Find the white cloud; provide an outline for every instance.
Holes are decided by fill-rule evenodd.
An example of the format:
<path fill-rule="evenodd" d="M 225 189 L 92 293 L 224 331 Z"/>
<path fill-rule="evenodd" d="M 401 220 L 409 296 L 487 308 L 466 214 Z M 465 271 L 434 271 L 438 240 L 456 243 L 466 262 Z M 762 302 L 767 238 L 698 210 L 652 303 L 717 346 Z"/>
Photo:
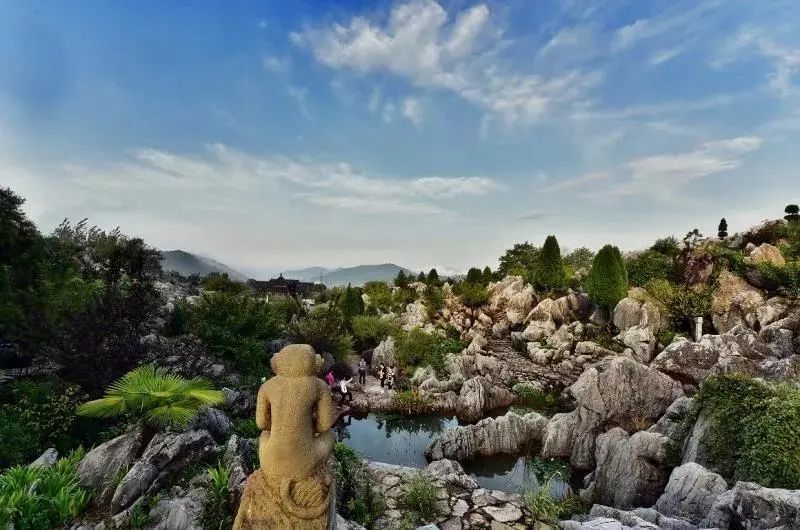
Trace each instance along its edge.
<path fill-rule="evenodd" d="M 687 31 L 693 31 L 698 28 L 691 23 L 721 3 L 717 0 L 701 0 L 693 8 L 681 10 L 680 8 L 657 15 L 650 18 L 639 19 L 628 25 L 618 28 L 614 33 L 610 47 L 612 53 L 618 52 L 629 49 L 644 41 L 669 34 L 673 38 L 677 35 L 682 35 Z"/>
<path fill-rule="evenodd" d="M 383 104 L 381 114 L 381 118 L 383 122 L 388 124 L 392 122 L 394 118 L 395 112 L 395 106 L 393 102 L 389 101 Z"/>
<path fill-rule="evenodd" d="M 649 156 L 632 160 L 625 165 L 630 173 L 630 179 L 612 190 L 614 194 L 630 195 L 648 192 L 669 194 L 676 188 L 697 179 L 714 174 L 732 170 L 742 166 L 742 156 L 759 148 L 763 141 L 758 137 L 738 137 L 734 138 L 706 142 L 690 152 Z"/>
<path fill-rule="evenodd" d="M 290 65 L 290 59 L 287 57 L 282 57 L 266 55 L 262 59 L 262 65 L 264 68 L 266 70 L 273 73 L 284 73 L 289 69 Z"/>
<path fill-rule="evenodd" d="M 684 49 L 681 47 L 672 47 L 658 50 L 651 55 L 650 62 L 651 66 L 657 66 L 667 62 L 673 59 L 683 53 Z"/>
<path fill-rule="evenodd" d="M 309 119 L 312 117 L 308 107 L 308 99 L 309 91 L 307 87 L 300 87 L 291 85 L 287 87 L 287 93 L 296 103 L 303 117 Z"/>
<path fill-rule="evenodd" d="M 786 97 L 792 93 L 795 87 L 793 81 L 800 72 L 800 49 L 782 44 L 767 36 L 764 31 L 749 28 L 741 31 L 722 46 L 712 62 L 712 66 L 720 68 L 741 58 L 744 51 L 752 49 L 760 56 L 771 61 L 773 70 L 769 77 L 768 88 L 779 96 Z"/>
<path fill-rule="evenodd" d="M 561 28 L 539 51 L 539 55 L 544 57 L 553 53 L 558 50 L 565 49 L 572 49 L 582 47 L 590 41 L 592 36 L 592 32 L 590 28 L 586 26 L 578 26 L 574 27 Z"/>
<path fill-rule="evenodd" d="M 592 172 L 572 178 L 556 182 L 541 189 L 544 192 L 548 192 L 578 189 L 592 184 L 610 179 L 611 175 L 606 172 L 599 171 L 597 172 Z"/>
<path fill-rule="evenodd" d="M 440 89 L 451 92 L 502 117 L 507 124 L 524 123 L 535 120 L 552 107 L 579 97 L 601 80 L 600 74 L 572 71 L 550 77 L 508 70 L 498 59 L 497 52 L 500 45 L 500 32 L 491 30 L 490 9 L 482 3 L 459 13 L 453 21 L 439 4 L 432 0 L 413 0 L 395 6 L 384 24 L 371 21 L 363 17 L 355 17 L 345 24 L 337 24 L 327 28 L 310 28 L 290 36 L 292 43 L 311 49 L 318 61 L 334 69 L 349 69 L 361 73 L 389 72 L 417 86 Z"/>
<path fill-rule="evenodd" d="M 421 126 L 423 119 L 423 110 L 421 101 L 418 99 L 409 97 L 404 99 L 402 103 L 402 114 L 417 127 Z"/>

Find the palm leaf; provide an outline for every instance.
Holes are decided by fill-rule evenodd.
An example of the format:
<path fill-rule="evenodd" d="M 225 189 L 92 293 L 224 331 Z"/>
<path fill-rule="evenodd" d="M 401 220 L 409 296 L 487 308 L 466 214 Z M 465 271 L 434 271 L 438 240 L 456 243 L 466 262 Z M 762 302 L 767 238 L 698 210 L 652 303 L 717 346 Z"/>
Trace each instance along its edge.
<path fill-rule="evenodd" d="M 197 411 L 197 407 L 195 403 L 183 401 L 185 402 L 173 403 L 153 408 L 146 413 L 146 417 L 148 422 L 155 426 L 182 426 L 187 424 L 195 415 Z"/>
<path fill-rule="evenodd" d="M 125 399 L 120 396 L 108 396 L 100 399 L 87 402 L 80 405 L 77 409 L 77 414 L 80 416 L 107 418 L 118 416 L 126 412 L 128 408 Z"/>

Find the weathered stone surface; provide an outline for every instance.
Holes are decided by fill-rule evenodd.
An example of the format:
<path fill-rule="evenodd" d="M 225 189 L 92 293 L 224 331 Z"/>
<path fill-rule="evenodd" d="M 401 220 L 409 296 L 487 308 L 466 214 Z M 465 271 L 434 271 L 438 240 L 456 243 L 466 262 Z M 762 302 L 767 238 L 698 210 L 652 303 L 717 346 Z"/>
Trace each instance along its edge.
<path fill-rule="evenodd" d="M 761 291 L 751 285 L 741 278 L 727 271 L 723 271 L 719 276 L 716 289 L 712 301 L 712 321 L 716 330 L 720 333 L 728 332 L 736 326 L 744 324 L 752 327 L 757 320 L 756 309 L 764 305 L 765 300 Z"/>
<path fill-rule="evenodd" d="M 789 490 L 773 488 L 766 488 L 750 482 L 737 482 L 733 488 L 719 496 L 713 506 L 708 516 L 703 522 L 703 527 L 716 528 L 760 528 L 791 529 L 800 528 L 800 490 Z"/>
<path fill-rule="evenodd" d="M 547 418 L 535 412 L 521 416 L 513 412 L 495 418 L 485 418 L 475 424 L 462 426 L 447 430 L 431 442 L 426 451 L 426 456 L 433 460 L 445 458 L 463 461 L 472 459 L 476 456 L 490 456 L 500 454 L 518 454 L 532 443 L 540 441 Z"/>
<path fill-rule="evenodd" d="M 203 488 L 193 488 L 187 493 L 176 487 L 171 491 L 169 496 L 158 501 L 149 513 L 150 522 L 145 526 L 146 530 L 203 530 L 202 520 L 208 496 Z"/>
<path fill-rule="evenodd" d="M 191 464 L 201 461 L 213 452 L 215 442 L 207 431 L 188 431 L 181 433 L 167 433 L 157 434 L 148 445 L 142 456 L 127 473 L 115 490 L 111 503 L 112 513 L 116 514 L 129 506 L 140 497 L 150 491 L 154 491 Z"/>
<path fill-rule="evenodd" d="M 122 472 L 126 471 L 133 463 L 141 448 L 142 442 L 142 431 L 140 427 L 104 443 L 88 452 L 78 465 L 76 469 L 80 485 L 91 490 L 96 503 L 105 505 L 111 499 L 115 488 L 115 479 Z"/>
<path fill-rule="evenodd" d="M 395 355 L 395 342 L 394 337 L 390 336 L 384 340 L 374 349 L 371 366 L 373 370 L 377 370 L 381 363 L 387 366 L 392 366 L 396 364 Z"/>
<path fill-rule="evenodd" d="M 357 523 L 345 520 L 341 515 L 337 514 L 336 519 L 334 530 L 365 530 L 363 526 Z"/>
<path fill-rule="evenodd" d="M 561 528 L 592 529 L 618 529 L 623 530 L 636 529 L 685 530 L 697 530 L 696 526 L 686 521 L 669 517 L 647 508 L 639 508 L 629 511 L 622 510 L 602 505 L 594 505 L 585 521 L 573 525 L 574 521 L 560 522 Z"/>
<path fill-rule="evenodd" d="M 222 442 L 228 439 L 233 427 L 231 420 L 220 410 L 212 407 L 203 407 L 189 425 L 191 430 L 206 430 L 218 442 Z"/>
<path fill-rule="evenodd" d="M 711 460 L 705 448 L 705 441 L 708 435 L 710 426 L 710 416 L 703 410 L 701 409 L 691 431 L 684 442 L 682 450 L 682 464 L 693 462 L 705 467 L 711 467 Z"/>
<path fill-rule="evenodd" d="M 704 335 L 699 342 L 692 342 L 682 338 L 676 339 L 661 352 L 652 362 L 650 366 L 682 382 L 696 386 L 712 373 L 743 372 L 753 375 L 759 375 L 759 364 L 772 354 L 771 350 L 763 343 L 755 332 L 738 326 L 729 332 L 721 335 Z"/>
<path fill-rule="evenodd" d="M 474 489 L 478 486 L 476 481 L 466 473 L 460 463 L 454 460 L 446 458 L 434 461 L 429 464 L 426 469 L 431 476 L 444 482 L 462 487 L 466 489 Z"/>
<path fill-rule="evenodd" d="M 255 413 L 256 397 L 254 392 L 247 390 L 235 390 L 227 388 L 223 388 L 222 390 L 225 401 L 224 409 L 234 416 L 238 417 L 251 416 Z"/>
<path fill-rule="evenodd" d="M 494 386 L 489 380 L 482 376 L 476 376 L 464 382 L 459 395 L 456 407 L 456 412 L 459 418 L 465 421 L 475 421 L 481 418 L 485 411 L 509 405 L 514 401 L 514 394 L 505 388 Z"/>
<path fill-rule="evenodd" d="M 753 249 L 748 256 L 744 258 L 744 262 L 749 265 L 757 265 L 763 263 L 768 263 L 780 267 L 785 265 L 785 259 L 780 250 L 776 247 L 768 243 L 763 243 Z"/>
<path fill-rule="evenodd" d="M 692 399 L 687 397 L 680 397 L 672 403 L 662 417 L 652 426 L 647 431 L 663 434 L 674 441 L 678 443 L 682 442 L 683 430 L 683 422 L 688 415 L 691 409 Z"/>
<path fill-rule="evenodd" d="M 507 523 L 514 522 L 522 518 L 522 511 L 516 506 L 510 503 L 506 503 L 498 506 L 488 506 L 484 507 L 484 511 L 495 521 L 503 523 Z"/>
<path fill-rule="evenodd" d="M 407 304 L 404 311 L 400 316 L 400 320 L 404 330 L 409 331 L 414 328 L 422 328 L 430 321 L 427 310 L 422 301 L 418 301 Z"/>
<path fill-rule="evenodd" d="M 668 516 L 685 518 L 695 523 L 700 523 L 709 513 L 720 494 L 724 493 L 728 488 L 726 481 L 719 475 L 709 471 L 697 463 L 688 463 L 675 468 L 670 476 L 665 490 L 655 505 L 655 509 Z"/>
<path fill-rule="evenodd" d="M 661 327 L 661 318 L 659 309 L 654 303 L 641 301 L 648 295 L 639 288 L 632 288 L 627 297 L 623 299 L 618 303 L 613 312 L 613 325 L 623 332 L 633 327 L 648 328 L 653 334 L 658 333 Z"/>
<path fill-rule="evenodd" d="M 630 436 L 623 430 L 617 427 L 597 437 L 596 461 L 597 466 L 593 474 L 593 482 L 586 491 L 587 500 L 626 509 L 641 506 L 652 506 L 662 492 L 667 481 L 667 476 L 660 465 L 665 459 L 668 438 L 662 434 L 645 431 L 639 431 Z"/>
<path fill-rule="evenodd" d="M 53 466 L 56 462 L 58 458 L 58 451 L 54 448 L 48 448 L 38 457 L 34 461 L 30 463 L 28 467 L 42 467 L 47 468 Z"/>
<path fill-rule="evenodd" d="M 658 342 L 650 327 L 637 325 L 628 328 L 620 333 L 616 338 L 621 343 L 632 350 L 634 358 L 638 361 L 646 364 L 650 362 L 657 346 Z"/>
<path fill-rule="evenodd" d="M 681 384 L 656 370 L 624 357 L 610 357 L 585 370 L 578 379 L 566 392 L 576 400 L 577 406 L 573 412 L 555 415 L 545 428 L 542 453 L 544 457 L 570 457 L 571 464 L 579 469 L 590 469 L 594 466 L 595 438 L 598 433 L 613 425 L 627 426 L 632 429 L 635 423 L 644 420 L 657 420 L 675 400 L 683 395 Z"/>
<path fill-rule="evenodd" d="M 246 480 L 249 475 L 253 470 L 252 463 L 256 461 L 257 451 L 255 440 L 241 438 L 235 434 L 228 440 L 222 460 L 229 470 L 228 488 L 232 498 L 231 506 L 234 513 L 238 510 L 239 503 L 243 494 Z"/>

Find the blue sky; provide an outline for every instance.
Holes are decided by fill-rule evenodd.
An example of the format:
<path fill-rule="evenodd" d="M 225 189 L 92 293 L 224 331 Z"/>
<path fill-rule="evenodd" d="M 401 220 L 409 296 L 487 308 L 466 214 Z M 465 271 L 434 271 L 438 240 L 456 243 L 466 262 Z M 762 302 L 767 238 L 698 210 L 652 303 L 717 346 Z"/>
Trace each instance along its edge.
<path fill-rule="evenodd" d="M 566 248 L 614 243 L 625 249 L 639 249 L 663 234 L 682 234 L 695 226 L 710 234 L 724 215 L 733 231 L 780 214 L 785 203 L 800 201 L 800 31 L 800 3 L 793 1 L 615 1 L 518 0 L 487 2 L 417 0 L 393 2 L 320 1 L 268 2 L 22 2 L 0 2 L 0 180 L 28 198 L 28 211 L 46 232 L 66 216 L 120 229 L 164 249 L 179 248 L 202 253 L 250 271 L 316 265 L 339 266 L 392 261 L 409 267 L 491 265 L 514 241 L 541 241 L 552 232 Z"/>

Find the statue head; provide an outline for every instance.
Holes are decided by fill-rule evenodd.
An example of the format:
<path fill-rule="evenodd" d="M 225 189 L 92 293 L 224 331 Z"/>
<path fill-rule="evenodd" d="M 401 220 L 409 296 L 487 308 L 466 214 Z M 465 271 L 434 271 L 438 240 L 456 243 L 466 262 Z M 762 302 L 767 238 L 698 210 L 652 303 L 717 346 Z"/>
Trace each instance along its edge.
<path fill-rule="evenodd" d="M 302 344 L 293 344 L 285 347 L 273 356 L 270 362 L 274 374 L 285 377 L 301 377 L 314 376 L 322 366 L 323 361 L 320 355 L 315 354 L 314 350 L 310 345 Z"/>

